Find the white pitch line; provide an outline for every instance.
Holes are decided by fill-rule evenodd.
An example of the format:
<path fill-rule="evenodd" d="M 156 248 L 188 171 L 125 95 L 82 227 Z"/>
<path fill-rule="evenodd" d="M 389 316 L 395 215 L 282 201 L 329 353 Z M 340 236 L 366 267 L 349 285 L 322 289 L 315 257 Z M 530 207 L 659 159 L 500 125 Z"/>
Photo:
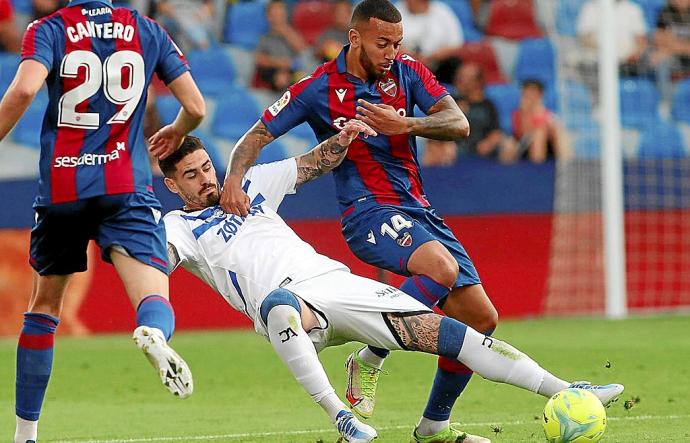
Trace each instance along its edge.
<path fill-rule="evenodd" d="M 328 429 L 320 429 L 296 431 L 252 433 L 241 433 L 194 436 L 164 437 L 141 438 L 98 440 L 54 440 L 53 443 L 139 443 L 162 442 L 189 441 L 206 441 L 222 439 L 235 439 L 255 437 L 256 438 L 262 438 L 274 436 L 293 436 L 324 433 L 330 433 L 335 430 L 330 428 Z M 642 415 L 636 416 L 608 417 L 608 421 L 637 421 L 670 420 L 689 419 L 690 415 L 670 415 L 662 416 Z M 486 422 L 462 423 L 463 426 L 473 427 L 482 426 L 506 426 L 521 425 L 535 423 L 536 421 L 517 420 L 509 422 Z M 412 425 L 399 425 L 395 426 L 383 426 L 375 428 L 379 431 L 399 430 L 408 428 L 412 429 Z"/>

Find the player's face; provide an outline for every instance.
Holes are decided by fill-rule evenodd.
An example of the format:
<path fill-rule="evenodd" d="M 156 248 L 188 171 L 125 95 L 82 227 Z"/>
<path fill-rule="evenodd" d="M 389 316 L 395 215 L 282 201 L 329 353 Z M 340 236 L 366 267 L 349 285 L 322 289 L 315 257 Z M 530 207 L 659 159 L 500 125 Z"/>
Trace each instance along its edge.
<path fill-rule="evenodd" d="M 201 209 L 218 204 L 220 197 L 220 190 L 218 181 L 216 176 L 216 172 L 206 151 L 201 148 L 189 154 L 177 163 L 174 177 L 171 179 L 166 178 L 166 183 L 171 191 L 176 193 L 181 197 L 185 204 L 186 209 L 193 210 Z"/>
<path fill-rule="evenodd" d="M 402 22 L 396 23 L 391 23 L 375 18 L 371 18 L 367 24 L 363 26 L 358 30 L 359 38 L 353 43 L 353 47 L 357 46 L 359 50 L 359 62 L 369 77 L 379 78 L 385 76 L 391 69 L 393 62 L 399 51 L 403 35 L 403 29 Z"/>

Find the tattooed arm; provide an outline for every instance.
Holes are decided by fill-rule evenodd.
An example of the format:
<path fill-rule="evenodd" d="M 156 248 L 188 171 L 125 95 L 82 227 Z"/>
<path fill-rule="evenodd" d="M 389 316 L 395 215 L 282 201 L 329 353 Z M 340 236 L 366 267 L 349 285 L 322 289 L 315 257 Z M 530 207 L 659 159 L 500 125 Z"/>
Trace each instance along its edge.
<path fill-rule="evenodd" d="M 233 149 L 230 158 L 230 163 L 226 175 L 220 199 L 220 204 L 223 210 L 227 213 L 232 213 L 236 215 L 245 216 L 248 214 L 249 206 L 249 197 L 242 191 L 241 186 L 242 178 L 249 168 L 255 163 L 261 149 L 275 139 L 260 119 L 238 142 Z"/>
<path fill-rule="evenodd" d="M 341 132 L 329 138 L 310 151 L 296 158 L 297 168 L 297 174 L 296 187 L 314 179 L 329 172 L 339 165 L 345 157 L 350 143 L 362 132 L 366 138 L 368 135 L 376 136 L 376 132 L 363 122 L 356 120 L 351 120 L 346 122 Z"/>

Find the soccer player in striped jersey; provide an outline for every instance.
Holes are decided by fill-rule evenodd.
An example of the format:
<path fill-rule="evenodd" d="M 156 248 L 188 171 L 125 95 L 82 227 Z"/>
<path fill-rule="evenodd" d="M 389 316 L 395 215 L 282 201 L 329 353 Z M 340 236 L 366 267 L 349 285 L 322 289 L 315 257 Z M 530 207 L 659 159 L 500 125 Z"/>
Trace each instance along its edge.
<path fill-rule="evenodd" d="M 359 134 L 374 136 L 375 131 L 354 118 L 343 124 L 343 129 L 306 154 L 250 168 L 243 179 L 242 187 L 251 199 L 250 212 L 244 217 L 225 213 L 219 206 L 219 185 L 215 170 L 200 140 L 188 136 L 179 150 L 159 163 L 168 188 L 182 199 L 184 207 L 164 215 L 171 268 L 180 265 L 210 286 L 228 303 L 253 321 L 256 332 L 266 337 L 297 381 L 330 418 L 345 442 L 368 443 L 377 437 L 377 431 L 356 418 L 335 392 L 316 353 L 326 347 L 356 341 L 390 350 L 419 351 L 438 355 L 467 365 L 485 378 L 514 385 L 548 397 L 565 388 L 574 387 L 590 390 L 606 405 L 622 393 L 624 386 L 617 384 L 599 386 L 584 382 L 569 383 L 554 376 L 526 355 L 504 342 L 484 335 L 456 320 L 433 313 L 430 308 L 396 288 L 352 274 L 345 265 L 320 254 L 297 236 L 276 212 L 285 196 L 295 192 L 304 183 L 326 173 L 342 161 L 349 146 Z M 466 441 L 467 436 L 459 430 L 454 442 Z"/>
<path fill-rule="evenodd" d="M 29 25 L 23 39 L 21 60 L 14 80 L 0 103 L 0 141 L 13 128 L 45 82 L 48 89 L 49 101 L 41 132 L 40 177 L 38 194 L 34 202 L 36 221 L 31 233 L 30 262 L 36 273 L 36 283 L 18 342 L 16 371 L 16 421 L 15 443 L 34 442 L 37 438 L 38 421 L 52 368 L 54 335 L 59 319 L 64 292 L 72 274 L 86 270 L 88 240 L 95 239 L 105 260 L 114 265 L 136 310 L 137 327 L 133 338 L 145 354 L 168 390 L 176 396 L 185 397 L 192 393 L 192 376 L 186 364 L 167 343 L 174 330 L 174 313 L 168 301 L 168 264 L 165 233 L 158 201 L 153 193 L 151 171 L 142 131 L 147 89 L 155 73 L 165 82 L 183 106 L 176 120 L 158 133 L 150 148 L 153 154 L 163 158 L 176 150 L 185 135 L 200 123 L 205 113 L 205 103 L 192 78 L 185 58 L 164 30 L 156 23 L 129 9 L 117 8 L 104 0 L 73 0 L 68 6 Z"/>
<path fill-rule="evenodd" d="M 307 121 L 320 142 L 337 133 L 346 121 L 356 118 L 370 125 L 380 135 L 354 141 L 341 165 L 333 171 L 341 210 L 343 235 L 354 254 L 367 263 L 409 277 L 400 288 L 429 307 L 438 305 L 445 314 L 489 335 L 497 325 L 498 314 L 484 290 L 474 265 L 463 247 L 426 199 L 416 155 L 416 136 L 447 140 L 468 136 L 469 123 L 446 90 L 422 63 L 399 51 L 403 36 L 402 19 L 398 10 L 387 0 L 364 0 L 356 6 L 352 17 L 348 43 L 336 59 L 323 65 L 294 85 L 275 103 L 264 112 L 260 119 L 237 144 L 233 152 L 221 199 L 223 209 L 238 215 L 247 214 L 249 201 L 240 185 L 243 175 L 255 161 L 261 148 L 297 125 Z M 472 371 L 456 360 L 440 357 L 436 376 L 428 402 L 412 438 L 418 441 L 454 442 L 463 433 L 450 424 L 450 410 L 469 381 Z M 366 418 L 372 416 L 378 375 L 387 351 L 368 346 L 348 358 L 348 399 L 357 413 Z M 468 443 L 487 443 L 488 439 L 470 435 L 464 441 Z M 428 116 L 413 117 L 416 106 Z"/>

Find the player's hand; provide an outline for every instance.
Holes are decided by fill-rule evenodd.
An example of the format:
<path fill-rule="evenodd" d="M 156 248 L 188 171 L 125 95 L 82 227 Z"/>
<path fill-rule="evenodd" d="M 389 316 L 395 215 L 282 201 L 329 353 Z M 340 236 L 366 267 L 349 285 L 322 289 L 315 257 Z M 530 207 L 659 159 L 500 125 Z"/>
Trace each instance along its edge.
<path fill-rule="evenodd" d="M 241 178 L 236 178 L 232 176 L 228 176 L 226 179 L 221 192 L 220 201 L 220 205 L 224 212 L 233 214 L 244 217 L 248 215 L 250 207 L 250 197 L 241 189 Z"/>
<path fill-rule="evenodd" d="M 409 132 L 409 127 L 407 119 L 399 114 L 396 109 L 389 105 L 383 104 L 373 104 L 359 98 L 356 110 L 357 114 L 356 118 L 366 124 L 379 133 L 386 135 L 392 135 L 405 134 Z"/>
<path fill-rule="evenodd" d="M 177 150 L 182 143 L 185 135 L 180 133 L 171 125 L 168 125 L 162 128 L 149 138 L 149 152 L 154 156 L 160 160 L 163 160 Z"/>
<path fill-rule="evenodd" d="M 377 132 L 373 130 L 370 126 L 362 121 L 353 118 L 345 123 L 342 130 L 337 134 L 337 143 L 342 146 L 350 146 L 348 145 L 361 134 L 366 138 L 369 136 L 377 136 Z"/>

